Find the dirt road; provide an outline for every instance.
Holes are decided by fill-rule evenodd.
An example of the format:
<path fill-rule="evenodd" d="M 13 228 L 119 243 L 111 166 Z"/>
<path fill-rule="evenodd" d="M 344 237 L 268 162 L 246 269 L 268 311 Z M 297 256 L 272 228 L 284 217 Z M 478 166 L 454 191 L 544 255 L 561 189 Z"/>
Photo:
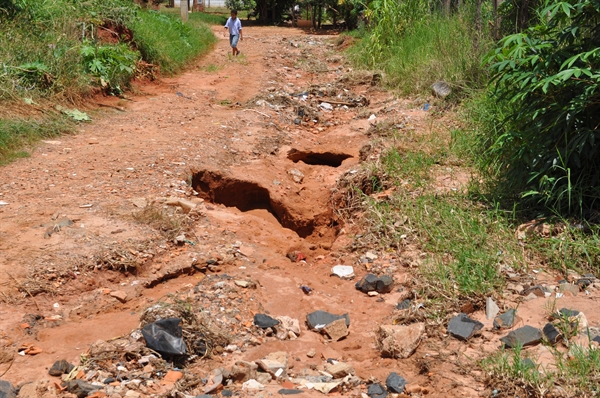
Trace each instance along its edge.
<path fill-rule="evenodd" d="M 215 360 L 223 365 L 238 359 L 253 360 L 273 351 L 288 351 L 296 373 L 334 356 L 351 364 L 360 378 L 384 380 L 392 369 L 412 382 L 428 387 L 434 396 L 472 396 L 480 386 L 469 376 L 433 376 L 423 363 L 429 352 L 427 346 L 407 360 L 382 359 L 374 343 L 374 330 L 389 318 L 404 293 L 397 291 L 374 298 L 356 291 L 353 282 L 330 276 L 332 265 L 354 265 L 359 278 L 366 273 L 355 252 L 347 251 L 348 229 L 332 210 L 331 202 L 339 176 L 357 169 L 370 125 L 369 116 L 404 113 L 413 116 L 417 126 L 421 113 L 404 108 L 392 95 L 372 86 L 373 75 L 352 75 L 333 36 L 312 36 L 294 29 L 248 27 L 240 46 L 243 56 L 231 58 L 226 38 L 221 37 L 216 49 L 181 76 L 136 86 L 136 94 L 128 100 L 102 98 L 102 111 L 93 113 L 94 122 L 82 125 L 77 134 L 42 143 L 27 157 L 1 169 L 0 200 L 9 204 L 0 206 L 1 320 L 2 344 L 9 357 L 2 366 L 3 378 L 15 383 L 43 378 L 54 361 L 65 358 L 75 363 L 93 342 L 126 334 L 138 326 L 141 312 L 167 294 L 189 289 L 203 280 L 225 274 L 258 282 L 258 289 L 250 295 L 233 293 L 227 300 L 246 309 L 239 314 L 241 324 L 247 323 L 257 311 L 304 320 L 307 313 L 321 309 L 337 314 L 350 313 L 350 336 L 334 343 L 303 327 L 298 340 L 267 339 L 237 354 Z M 43 351 L 36 355 L 11 355 L 22 343 L 32 343 Z M 410 278 L 403 267 L 396 267 L 395 280 L 404 282 Z M 376 260 L 394 266 L 399 259 L 385 254 Z M 173 198 L 185 199 L 195 206 L 191 213 L 182 205 Z M 200 363 L 198 372 L 209 372 L 214 362 Z M 300 286 L 309 286 L 313 292 L 306 296 Z M 313 348 L 317 355 L 305 355 Z"/>

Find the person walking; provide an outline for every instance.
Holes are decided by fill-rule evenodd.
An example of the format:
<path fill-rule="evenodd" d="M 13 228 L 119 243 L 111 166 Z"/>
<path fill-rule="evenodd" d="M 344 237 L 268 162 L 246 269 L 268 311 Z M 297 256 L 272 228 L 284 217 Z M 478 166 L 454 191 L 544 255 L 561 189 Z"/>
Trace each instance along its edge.
<path fill-rule="evenodd" d="M 238 40 L 243 40 L 242 31 L 242 27 L 241 22 L 239 18 L 237 18 L 237 10 L 233 9 L 231 11 L 231 15 L 228 19 L 224 27 L 224 28 L 229 30 L 230 44 L 232 48 L 232 53 L 235 57 L 241 53 L 237 48 Z"/>

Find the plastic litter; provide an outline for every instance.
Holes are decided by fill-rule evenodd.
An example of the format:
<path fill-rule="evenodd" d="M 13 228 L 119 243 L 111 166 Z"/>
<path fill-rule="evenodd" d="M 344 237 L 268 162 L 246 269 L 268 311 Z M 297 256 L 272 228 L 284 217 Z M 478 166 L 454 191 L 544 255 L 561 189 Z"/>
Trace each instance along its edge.
<path fill-rule="evenodd" d="M 181 319 L 179 318 L 166 318 L 144 326 L 142 330 L 142 334 L 146 342 L 147 347 L 163 355 L 187 355 L 187 349 L 184 341 L 182 337 L 182 329 L 180 325 Z"/>

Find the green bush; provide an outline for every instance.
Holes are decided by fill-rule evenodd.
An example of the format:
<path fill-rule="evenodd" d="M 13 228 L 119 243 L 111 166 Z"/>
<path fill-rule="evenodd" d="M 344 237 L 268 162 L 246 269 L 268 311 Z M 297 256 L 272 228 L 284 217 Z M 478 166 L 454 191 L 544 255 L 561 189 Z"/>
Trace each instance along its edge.
<path fill-rule="evenodd" d="M 485 171 L 494 180 L 496 189 L 505 197 L 516 199 L 527 207 L 540 205 L 562 215 L 574 214 L 581 215 L 589 209 L 597 207 L 596 201 L 600 196 L 600 154 L 597 140 L 600 124 L 600 2 L 596 0 L 572 0 L 564 1 L 548 0 L 545 8 L 540 11 L 541 23 L 521 33 L 505 37 L 486 59 L 495 74 L 490 96 L 504 117 L 497 118 L 479 136 L 479 141 L 485 152 Z"/>
<path fill-rule="evenodd" d="M 175 16 L 163 14 L 153 11 L 143 11 L 138 13 L 138 17 L 133 24 L 134 42 L 145 60 L 151 63 L 159 65 L 163 74 L 172 74 L 181 70 L 193 59 L 199 55 L 208 51 L 216 40 L 209 26 L 199 21 L 184 24 Z"/>
<path fill-rule="evenodd" d="M 112 93 L 121 94 L 123 88 L 128 86 L 135 70 L 136 64 L 139 59 L 139 53 L 130 49 L 127 45 L 123 43 L 116 45 L 97 46 L 90 43 L 85 43 L 80 50 L 85 68 L 86 72 L 98 79 L 100 85 Z"/>

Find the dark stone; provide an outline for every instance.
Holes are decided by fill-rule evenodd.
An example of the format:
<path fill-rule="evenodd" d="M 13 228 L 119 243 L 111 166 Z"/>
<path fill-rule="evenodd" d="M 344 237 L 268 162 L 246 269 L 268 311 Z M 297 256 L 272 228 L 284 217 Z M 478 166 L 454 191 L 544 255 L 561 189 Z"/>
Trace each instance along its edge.
<path fill-rule="evenodd" d="M 320 310 L 311 313 L 307 315 L 307 323 L 311 329 L 315 329 L 319 325 L 327 325 L 338 319 L 345 319 L 346 323 L 346 327 L 350 325 L 350 319 L 348 314 L 338 315 L 333 314 Z"/>
<path fill-rule="evenodd" d="M 203 395 L 199 395 L 194 398 L 213 398 L 215 397 L 208 394 L 201 394 Z"/>
<path fill-rule="evenodd" d="M 289 395 L 300 394 L 304 392 L 302 390 L 294 389 L 280 389 L 278 392 L 279 394 L 284 395 Z"/>
<path fill-rule="evenodd" d="M 502 314 L 495 317 L 493 324 L 494 329 L 507 329 L 512 328 L 515 322 L 516 316 L 516 309 L 509 309 L 508 311 Z"/>
<path fill-rule="evenodd" d="M 372 398 L 386 398 L 388 394 L 388 393 L 381 384 L 377 383 L 376 383 L 368 385 L 367 395 Z"/>
<path fill-rule="evenodd" d="M 568 308 L 562 308 L 557 315 L 560 317 L 561 316 L 569 318 L 570 317 L 576 317 L 580 312 L 576 310 L 566 309 Z"/>
<path fill-rule="evenodd" d="M 304 294 L 309 295 L 312 291 L 312 289 L 308 286 L 303 285 L 302 287 L 301 285 L 301 290 L 302 290 Z"/>
<path fill-rule="evenodd" d="M 277 320 L 265 314 L 255 314 L 254 317 L 254 324 L 260 328 L 265 329 L 278 325 L 280 322 Z"/>
<path fill-rule="evenodd" d="M 542 332 L 538 329 L 528 325 L 527 325 L 520 328 L 510 332 L 507 336 L 500 338 L 500 340 L 505 346 L 509 348 L 513 348 L 520 345 L 521 346 L 534 345 L 539 343 L 542 337 Z"/>
<path fill-rule="evenodd" d="M 562 339 L 562 335 L 561 334 L 552 323 L 547 323 L 542 330 L 542 332 L 544 336 L 551 344 L 555 344 Z"/>
<path fill-rule="evenodd" d="M 4 380 L 0 380 L 0 398 L 16 398 L 17 396 L 15 392 L 15 389 L 12 383 L 9 382 Z"/>
<path fill-rule="evenodd" d="M 449 321 L 447 332 L 454 337 L 460 340 L 466 341 L 471 337 L 477 332 L 482 329 L 484 325 L 480 322 L 477 321 L 470 318 L 464 313 L 461 313 Z"/>
<path fill-rule="evenodd" d="M 545 297 L 545 290 L 542 286 L 538 285 L 536 285 L 522 291 L 521 295 L 526 296 L 527 296 L 532 293 L 536 295 L 538 297 Z"/>
<path fill-rule="evenodd" d="M 401 393 L 404 391 L 407 381 L 401 376 L 394 372 L 393 372 L 387 377 L 386 382 L 386 386 L 388 391 L 394 393 Z"/>
<path fill-rule="evenodd" d="M 592 341 L 597 342 L 599 345 L 600 343 L 600 336 L 597 336 L 593 338 Z"/>
<path fill-rule="evenodd" d="M 108 377 L 103 380 L 102 381 L 103 384 L 109 384 L 117 380 L 113 377 Z"/>
<path fill-rule="evenodd" d="M 376 291 L 380 293 L 388 293 L 392 291 L 393 289 L 394 283 L 393 279 L 390 276 L 384 275 L 380 277 L 376 284 Z"/>
<path fill-rule="evenodd" d="M 584 278 L 577 280 L 576 285 L 582 290 L 584 290 L 593 283 L 594 283 L 594 279 Z"/>
<path fill-rule="evenodd" d="M 63 359 L 64 360 L 57 361 L 55 362 L 51 368 L 50 368 L 48 373 L 52 376 L 61 376 L 61 375 L 70 373 L 74 367 L 75 366 L 71 364 L 67 361 Z"/>
<path fill-rule="evenodd" d="M 229 397 L 233 395 L 233 392 L 230 390 L 224 389 L 221 393 L 222 396 L 225 397 Z"/>
<path fill-rule="evenodd" d="M 379 282 L 379 278 L 375 275 L 373 274 L 366 274 L 360 281 L 356 283 L 355 287 L 359 290 L 365 293 L 367 293 L 371 291 L 375 291 L 377 288 L 377 283 Z"/>
<path fill-rule="evenodd" d="M 411 303 L 410 299 L 406 299 L 401 302 L 397 304 L 397 308 L 398 310 L 402 310 L 410 308 Z"/>
<path fill-rule="evenodd" d="M 298 125 L 301 124 L 301 120 L 297 118 L 295 120 L 294 118 L 294 123 Z"/>
<path fill-rule="evenodd" d="M 88 396 L 92 392 L 97 390 L 101 388 L 101 387 L 92 384 L 81 380 L 73 380 L 69 381 L 63 382 L 63 386 L 65 386 L 68 392 L 77 395 L 78 398 L 84 398 Z"/>

